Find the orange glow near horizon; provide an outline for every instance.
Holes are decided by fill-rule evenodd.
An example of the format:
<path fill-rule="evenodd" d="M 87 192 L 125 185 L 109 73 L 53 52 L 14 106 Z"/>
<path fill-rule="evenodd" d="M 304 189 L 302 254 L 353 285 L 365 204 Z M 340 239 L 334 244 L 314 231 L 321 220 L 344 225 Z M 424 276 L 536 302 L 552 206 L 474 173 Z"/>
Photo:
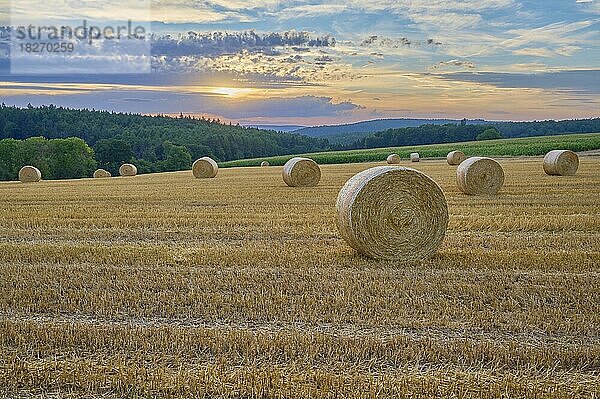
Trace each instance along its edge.
<path fill-rule="evenodd" d="M 244 88 L 222 87 L 216 87 L 211 89 L 212 92 L 216 94 L 223 95 L 229 97 L 240 97 L 253 91 L 253 89 L 248 88 Z"/>

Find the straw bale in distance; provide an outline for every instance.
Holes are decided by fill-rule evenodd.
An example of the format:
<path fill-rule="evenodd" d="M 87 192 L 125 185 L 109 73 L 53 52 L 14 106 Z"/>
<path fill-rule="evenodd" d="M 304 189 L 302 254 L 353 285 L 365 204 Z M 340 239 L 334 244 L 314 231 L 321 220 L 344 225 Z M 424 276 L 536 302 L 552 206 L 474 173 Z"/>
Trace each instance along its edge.
<path fill-rule="evenodd" d="M 504 183 L 505 178 L 503 168 L 498 162 L 493 159 L 485 157 L 471 157 L 460 164 L 457 169 L 457 184 L 460 190 L 465 193 L 471 195 L 495 195 L 500 190 Z"/>
<path fill-rule="evenodd" d="M 38 182 L 41 180 L 42 176 L 40 170 L 33 166 L 23 166 L 19 171 L 18 176 L 20 181 L 24 183 Z"/>
<path fill-rule="evenodd" d="M 387 163 L 390 164 L 399 164 L 401 160 L 401 157 L 397 154 L 393 153 L 393 154 L 388 155 L 387 159 Z"/>
<path fill-rule="evenodd" d="M 291 187 L 313 187 L 318 185 L 321 177 L 321 171 L 317 163 L 313 159 L 298 157 L 294 157 L 287 162 L 283 167 L 282 173 L 284 182 Z"/>
<path fill-rule="evenodd" d="M 93 177 L 96 178 L 107 178 L 111 177 L 111 173 L 103 169 L 98 169 L 94 172 Z"/>
<path fill-rule="evenodd" d="M 216 162 L 209 157 L 204 157 L 195 161 L 192 166 L 192 171 L 195 178 L 213 178 L 217 176 L 218 170 L 218 166 Z"/>
<path fill-rule="evenodd" d="M 579 160 L 577 155 L 575 152 L 568 150 L 552 150 L 545 155 L 543 163 L 543 168 L 546 174 L 551 175 L 570 176 L 576 174 L 579 164 Z"/>
<path fill-rule="evenodd" d="M 119 170 L 119 174 L 122 176 L 129 177 L 136 176 L 137 174 L 137 168 L 136 166 L 132 164 L 127 163 L 120 166 Z"/>
<path fill-rule="evenodd" d="M 452 151 L 447 154 L 447 163 L 450 165 L 460 165 L 466 158 L 465 154 L 461 151 L 455 150 L 456 151 Z"/>
<path fill-rule="evenodd" d="M 419 153 L 412 153 L 411 152 L 410 157 L 411 162 L 418 162 L 420 161 L 420 157 Z"/>
<path fill-rule="evenodd" d="M 262 161 L 260 166 L 262 167 L 266 167 L 270 166 L 270 163 L 267 161 Z"/>

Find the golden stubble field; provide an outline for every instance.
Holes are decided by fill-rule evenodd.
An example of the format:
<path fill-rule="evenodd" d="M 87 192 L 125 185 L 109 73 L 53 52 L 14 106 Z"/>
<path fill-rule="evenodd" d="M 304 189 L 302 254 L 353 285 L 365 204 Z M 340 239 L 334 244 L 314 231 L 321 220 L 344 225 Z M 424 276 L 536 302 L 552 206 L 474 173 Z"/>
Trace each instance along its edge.
<path fill-rule="evenodd" d="M 460 194 L 455 184 L 455 169 L 438 160 L 411 165 L 433 177 L 446 192 L 450 214 L 449 232 L 438 254 L 421 264 L 375 261 L 358 257 L 339 237 L 334 222 L 334 201 L 343 183 L 355 173 L 377 164 L 322 165 L 323 179 L 317 188 L 288 188 L 283 184 L 280 167 L 222 169 L 216 179 L 195 180 L 189 172 L 94 180 L 0 184 L 0 396 L 108 397 L 270 397 L 295 398 L 444 397 L 599 397 L 600 386 L 600 157 L 582 157 L 579 173 L 573 177 L 549 177 L 542 172 L 541 159 L 500 159 L 507 176 L 504 188 L 497 197 L 470 197 Z"/>

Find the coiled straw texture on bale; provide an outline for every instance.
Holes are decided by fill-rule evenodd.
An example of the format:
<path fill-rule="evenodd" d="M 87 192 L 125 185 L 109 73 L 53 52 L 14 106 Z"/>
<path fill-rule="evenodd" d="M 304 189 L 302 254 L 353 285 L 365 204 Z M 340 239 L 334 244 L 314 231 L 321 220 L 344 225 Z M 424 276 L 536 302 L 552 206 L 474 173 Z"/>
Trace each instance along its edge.
<path fill-rule="evenodd" d="M 448 223 L 448 211 L 446 199 L 440 187 L 428 176 L 414 169 L 397 166 L 379 166 L 359 173 L 351 178 L 340 191 L 337 199 L 336 208 L 337 213 L 336 220 L 339 231 L 344 240 L 353 248 L 360 253 L 371 258 L 397 260 L 404 262 L 412 262 L 424 259 L 435 253 L 443 241 Z"/>
<path fill-rule="evenodd" d="M 495 195 L 502 187 L 504 183 L 504 172 L 502 166 L 496 161 L 490 158 L 484 157 L 471 157 L 460 164 L 457 169 L 457 184 L 460 190 L 465 193 L 471 195 Z"/>
<path fill-rule="evenodd" d="M 420 157 L 419 153 L 412 153 L 411 152 L 410 157 L 411 162 L 418 162 L 420 161 Z"/>
<path fill-rule="evenodd" d="M 33 166 L 23 166 L 19 171 L 18 176 L 20 181 L 24 183 L 38 182 L 41 180 L 42 176 L 40 170 Z"/>
<path fill-rule="evenodd" d="M 456 151 L 452 151 L 447 154 L 447 163 L 450 165 L 460 165 L 466 158 L 465 154 L 461 151 L 455 150 Z"/>
<path fill-rule="evenodd" d="M 401 157 L 397 154 L 393 153 L 395 154 L 392 154 L 388 155 L 387 159 L 387 163 L 390 164 L 396 164 L 400 163 L 401 159 Z"/>
<path fill-rule="evenodd" d="M 137 168 L 135 165 L 126 163 L 126 164 L 121 165 L 119 169 L 119 173 L 122 177 L 123 176 L 129 177 L 137 175 Z"/>
<path fill-rule="evenodd" d="M 98 169 L 94 172 L 93 177 L 96 178 L 107 178 L 111 177 L 111 173 L 103 169 Z"/>
<path fill-rule="evenodd" d="M 575 152 L 568 150 L 554 150 L 547 153 L 544 158 L 543 164 L 543 168 L 546 174 L 551 175 L 569 176 L 576 174 L 579 164 L 579 160 L 577 155 Z"/>
<path fill-rule="evenodd" d="M 195 178 L 213 178 L 217 176 L 218 170 L 218 166 L 216 162 L 209 157 L 204 157 L 195 161 L 192 166 L 192 171 Z"/>
<path fill-rule="evenodd" d="M 267 161 L 263 161 L 260 166 L 262 167 L 266 167 L 270 166 L 270 163 Z"/>
<path fill-rule="evenodd" d="M 317 163 L 313 159 L 298 157 L 294 157 L 287 162 L 283 167 L 282 173 L 284 182 L 291 187 L 310 187 L 317 186 L 321 178 L 321 171 Z"/>

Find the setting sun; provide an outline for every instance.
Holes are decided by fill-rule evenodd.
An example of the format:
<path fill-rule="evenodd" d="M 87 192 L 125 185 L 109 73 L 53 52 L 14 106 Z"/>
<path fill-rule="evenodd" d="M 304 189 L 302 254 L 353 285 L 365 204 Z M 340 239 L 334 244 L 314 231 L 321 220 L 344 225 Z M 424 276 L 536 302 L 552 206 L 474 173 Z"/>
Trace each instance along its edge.
<path fill-rule="evenodd" d="M 238 97 L 251 92 L 252 89 L 248 88 L 243 88 L 221 87 L 216 87 L 212 89 L 213 93 L 230 97 Z"/>

